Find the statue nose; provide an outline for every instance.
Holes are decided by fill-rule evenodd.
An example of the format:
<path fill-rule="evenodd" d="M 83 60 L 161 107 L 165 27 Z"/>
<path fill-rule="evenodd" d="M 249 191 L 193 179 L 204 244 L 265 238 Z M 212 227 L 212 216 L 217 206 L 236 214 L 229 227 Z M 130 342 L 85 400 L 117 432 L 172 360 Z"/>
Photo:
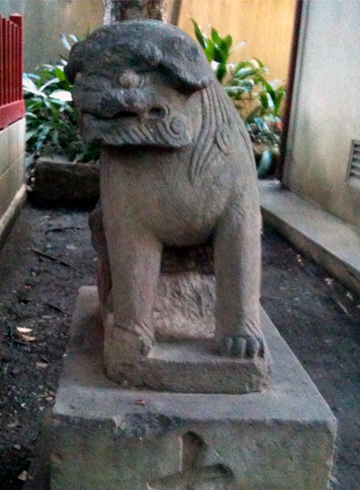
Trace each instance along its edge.
<path fill-rule="evenodd" d="M 120 90 L 117 94 L 117 99 L 123 110 L 133 112 L 140 114 L 147 112 L 148 108 L 148 103 L 144 94 L 141 90 L 133 89 L 134 90 Z"/>
<path fill-rule="evenodd" d="M 132 70 L 128 70 L 123 73 L 119 78 L 119 82 L 121 86 L 122 87 L 128 89 L 135 88 L 140 86 L 142 82 L 140 75 L 135 72 Z"/>

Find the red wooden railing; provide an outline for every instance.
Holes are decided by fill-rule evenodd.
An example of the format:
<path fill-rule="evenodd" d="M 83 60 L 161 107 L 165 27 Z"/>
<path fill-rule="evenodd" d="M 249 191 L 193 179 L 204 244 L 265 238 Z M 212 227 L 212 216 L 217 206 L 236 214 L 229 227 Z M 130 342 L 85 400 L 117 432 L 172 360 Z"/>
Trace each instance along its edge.
<path fill-rule="evenodd" d="M 23 39 L 22 16 L 16 14 L 9 17 L 9 20 L 4 18 L 0 15 L 0 129 L 5 127 L 23 117 L 25 113 L 25 108 L 23 98 L 22 82 L 23 60 Z"/>

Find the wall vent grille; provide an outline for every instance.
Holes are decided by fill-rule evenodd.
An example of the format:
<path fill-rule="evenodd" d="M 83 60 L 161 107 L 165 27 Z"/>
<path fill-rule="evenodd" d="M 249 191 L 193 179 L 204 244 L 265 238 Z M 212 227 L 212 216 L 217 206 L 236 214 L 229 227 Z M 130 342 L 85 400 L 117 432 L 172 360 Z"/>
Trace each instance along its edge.
<path fill-rule="evenodd" d="M 352 144 L 349 161 L 348 172 L 347 180 L 351 179 L 355 179 L 360 181 L 360 141 L 358 141 L 352 140 Z"/>

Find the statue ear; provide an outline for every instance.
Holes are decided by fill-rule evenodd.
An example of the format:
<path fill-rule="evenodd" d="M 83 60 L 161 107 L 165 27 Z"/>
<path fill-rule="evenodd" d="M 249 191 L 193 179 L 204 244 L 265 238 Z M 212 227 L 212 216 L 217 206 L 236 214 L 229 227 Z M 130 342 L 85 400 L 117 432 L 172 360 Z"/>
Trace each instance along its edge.
<path fill-rule="evenodd" d="M 163 58 L 163 54 L 160 48 L 153 42 L 149 41 L 150 42 L 133 42 L 129 43 L 129 48 L 135 56 L 140 58 L 140 59 L 145 61 L 148 65 L 154 69 L 161 63 Z"/>
<path fill-rule="evenodd" d="M 73 45 L 71 49 L 69 57 L 69 61 L 64 68 L 64 72 L 68 81 L 72 84 L 74 83 L 76 75 L 78 72 L 83 70 L 85 60 L 91 55 L 91 51 L 93 47 L 89 42 L 85 41 L 80 41 Z"/>
<path fill-rule="evenodd" d="M 73 62 L 69 61 L 67 65 L 64 68 L 64 72 L 67 79 L 71 84 L 74 84 L 75 79 L 76 75 L 79 70 L 79 68 L 78 64 Z"/>
<path fill-rule="evenodd" d="M 190 38 L 181 37 L 173 41 L 173 49 L 166 49 L 161 65 L 169 72 L 172 77 L 180 83 L 180 87 L 186 91 L 190 91 L 194 92 L 208 87 L 213 82 L 214 78 L 211 68 L 201 48 L 196 45 Z"/>

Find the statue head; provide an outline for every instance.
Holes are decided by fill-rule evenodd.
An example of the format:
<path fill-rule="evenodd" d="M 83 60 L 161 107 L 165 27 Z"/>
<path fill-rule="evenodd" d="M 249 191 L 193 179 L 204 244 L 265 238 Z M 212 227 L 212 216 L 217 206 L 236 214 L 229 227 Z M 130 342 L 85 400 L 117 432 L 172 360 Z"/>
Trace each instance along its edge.
<path fill-rule="evenodd" d="M 95 139 L 109 145 L 152 145 L 176 148 L 186 146 L 191 142 L 193 131 L 192 122 L 195 117 L 201 118 L 201 106 L 193 102 L 193 95 L 208 87 L 214 80 L 211 69 L 201 48 L 184 32 L 172 25 L 152 20 L 122 22 L 97 29 L 85 40 L 74 45 L 70 53 L 69 63 L 64 70 L 69 81 L 74 83 L 73 98 L 82 118 L 82 137 L 87 140 Z"/>

